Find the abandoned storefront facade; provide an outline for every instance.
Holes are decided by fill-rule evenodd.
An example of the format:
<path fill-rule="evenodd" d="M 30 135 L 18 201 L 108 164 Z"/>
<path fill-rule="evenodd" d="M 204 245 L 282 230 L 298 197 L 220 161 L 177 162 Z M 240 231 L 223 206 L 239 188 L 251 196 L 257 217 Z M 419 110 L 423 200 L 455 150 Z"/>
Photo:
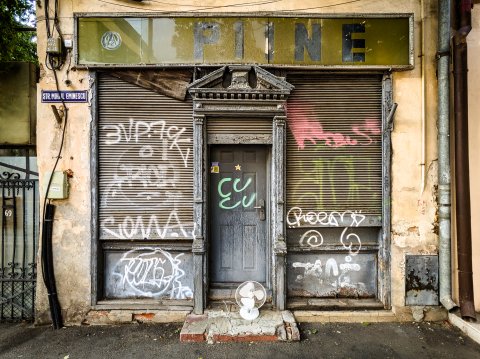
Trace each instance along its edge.
<path fill-rule="evenodd" d="M 436 186 L 435 89 L 426 83 L 435 83 L 435 7 L 433 2 L 403 2 L 401 9 L 387 2 L 365 2 L 360 10 L 356 5 L 342 5 L 292 13 L 294 2 L 283 1 L 284 11 L 273 11 L 264 4 L 236 13 L 193 12 L 152 3 L 123 8 L 125 2 L 94 8 L 88 1 L 58 10 L 63 39 L 71 40 L 64 65 L 56 71 L 68 118 L 58 171 L 68 171 L 69 197 L 52 201 L 57 207 L 53 229 L 53 252 L 58 296 L 67 322 L 93 321 L 97 313 L 122 313 L 126 319 L 149 311 L 162 318 L 180 318 L 189 312 L 202 313 L 213 301 L 230 300 L 239 284 L 252 279 L 266 287 L 269 304 L 276 309 L 305 309 L 321 311 L 333 308 L 387 310 L 394 314 L 391 318 L 412 319 L 412 308 L 431 318 L 445 314 L 439 307 L 435 190 Z M 63 122 L 57 123 L 50 107 L 58 94 L 53 72 L 45 67 L 40 82 L 38 148 L 41 179 L 45 184 L 61 142 Z M 37 321 L 48 321 L 48 303 L 43 286 L 38 286 Z M 39 34 L 39 54 L 46 52 L 46 34 Z"/>

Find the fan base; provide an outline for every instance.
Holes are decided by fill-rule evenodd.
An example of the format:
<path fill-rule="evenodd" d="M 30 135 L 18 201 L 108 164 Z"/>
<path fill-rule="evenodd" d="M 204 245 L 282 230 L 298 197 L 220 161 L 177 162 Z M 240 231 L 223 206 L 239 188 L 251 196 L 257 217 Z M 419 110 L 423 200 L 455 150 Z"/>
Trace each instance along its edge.
<path fill-rule="evenodd" d="M 243 319 L 248 320 L 252 320 L 256 319 L 259 315 L 259 310 L 256 308 L 251 308 L 241 307 L 240 311 L 240 315 Z"/>

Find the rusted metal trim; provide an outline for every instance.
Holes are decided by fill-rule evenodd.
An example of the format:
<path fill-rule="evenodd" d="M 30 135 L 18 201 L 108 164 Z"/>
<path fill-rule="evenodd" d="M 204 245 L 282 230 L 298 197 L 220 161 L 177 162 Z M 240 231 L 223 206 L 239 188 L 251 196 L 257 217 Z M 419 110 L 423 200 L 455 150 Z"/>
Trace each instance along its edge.
<path fill-rule="evenodd" d="M 172 12 L 168 11 L 162 12 L 156 12 L 141 13 L 137 12 L 118 12 L 114 13 L 110 12 L 77 12 L 73 14 L 75 20 L 81 17 L 103 17 L 107 18 L 130 17 L 136 18 L 140 17 L 144 17 L 148 18 L 153 17 L 196 17 L 200 18 L 209 17 L 261 17 L 284 18 L 308 18 L 317 17 L 333 19 L 338 18 L 359 18 L 363 19 L 374 18 L 414 18 L 414 13 L 340 13 L 330 14 L 307 12 L 299 12 L 287 11 L 269 12 L 265 11 L 251 12 L 203 12 L 199 13 L 187 12 Z"/>
<path fill-rule="evenodd" d="M 470 196 L 469 161 L 468 130 L 468 81 L 467 36 L 471 29 L 471 1 L 456 0 L 454 4 L 456 24 L 456 32 L 453 40 L 454 92 L 455 149 L 455 176 L 456 198 L 456 222 L 459 292 L 459 299 L 462 318 L 471 321 L 476 321 L 474 300 L 472 254 L 471 211 Z"/>
<path fill-rule="evenodd" d="M 99 254 L 98 256 L 99 224 L 98 202 L 99 204 L 98 183 L 98 122 L 97 99 L 97 72 L 89 72 L 89 77 L 92 81 L 92 85 L 90 89 L 91 102 L 90 109 L 91 120 L 90 129 L 90 164 L 91 212 L 91 305 L 94 306 L 97 302 L 99 297 L 98 288 L 99 290 L 98 283 L 101 282 L 98 276 L 101 261 Z"/>
<path fill-rule="evenodd" d="M 388 70 L 397 71 L 408 71 L 414 69 L 414 65 L 398 65 L 394 66 L 386 65 L 329 65 L 318 66 L 312 65 L 297 66 L 289 64 L 262 64 L 263 68 L 273 69 L 298 70 L 335 71 L 371 71 L 380 72 Z M 164 69 L 185 68 L 217 68 L 225 65 L 230 66 L 234 66 L 239 64 L 219 63 L 212 64 L 198 63 L 175 63 L 177 64 L 161 63 L 140 65 L 112 64 L 90 64 L 86 65 L 75 62 L 72 68 L 77 70 L 100 69 L 110 69 L 114 68 L 119 69 Z"/>

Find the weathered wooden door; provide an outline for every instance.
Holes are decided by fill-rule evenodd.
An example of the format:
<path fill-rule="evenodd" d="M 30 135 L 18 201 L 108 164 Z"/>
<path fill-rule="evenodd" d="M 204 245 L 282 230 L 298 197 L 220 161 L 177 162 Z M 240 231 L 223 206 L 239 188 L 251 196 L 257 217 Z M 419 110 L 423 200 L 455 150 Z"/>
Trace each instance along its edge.
<path fill-rule="evenodd" d="M 251 280 L 265 283 L 267 262 L 266 253 L 268 220 L 266 204 L 267 200 L 267 150 L 266 146 L 242 145 L 223 145 L 221 146 L 212 146 L 210 156 L 211 163 L 210 174 L 210 231 L 211 235 L 210 256 L 210 276 L 212 284 L 231 284 Z"/>

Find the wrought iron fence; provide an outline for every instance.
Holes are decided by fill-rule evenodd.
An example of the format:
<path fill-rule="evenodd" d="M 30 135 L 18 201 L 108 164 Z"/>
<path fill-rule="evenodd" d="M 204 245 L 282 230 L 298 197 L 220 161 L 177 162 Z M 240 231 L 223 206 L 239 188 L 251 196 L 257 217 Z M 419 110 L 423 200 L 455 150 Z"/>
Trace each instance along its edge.
<path fill-rule="evenodd" d="M 36 259 L 39 216 L 38 203 L 38 179 L 21 179 L 19 173 L 0 172 L 0 184 L 2 211 L 0 218 L 1 234 L 0 283 L 0 321 L 34 320 L 34 311 L 36 280 Z"/>

